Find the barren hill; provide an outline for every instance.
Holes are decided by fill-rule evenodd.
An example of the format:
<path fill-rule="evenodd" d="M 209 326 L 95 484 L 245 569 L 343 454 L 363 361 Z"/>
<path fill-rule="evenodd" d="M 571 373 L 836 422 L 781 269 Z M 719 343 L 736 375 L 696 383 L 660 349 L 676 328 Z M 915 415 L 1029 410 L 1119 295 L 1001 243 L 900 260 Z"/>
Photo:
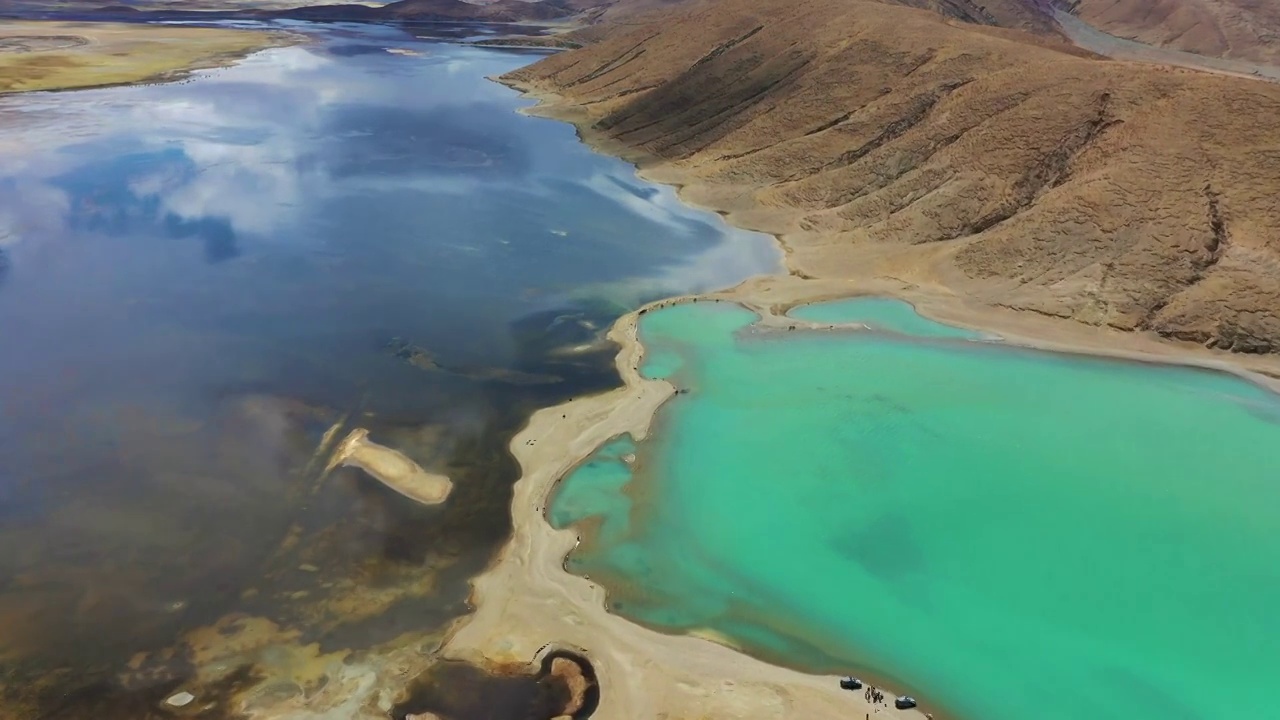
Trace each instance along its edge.
<path fill-rule="evenodd" d="M 1270 353 L 1280 346 L 1280 87 L 1256 81 L 1098 59 L 1051 46 L 1036 37 L 949 22 L 931 13 L 854 0 L 719 0 L 682 18 L 616 29 L 595 45 L 546 59 L 507 78 L 514 83 L 562 94 L 561 112 L 586 112 L 596 137 L 637 158 L 656 178 L 685 185 L 688 198 L 729 213 L 734 221 L 781 234 L 796 273 L 814 277 L 892 276 L 942 285 L 977 301 L 1124 329 L 1141 330 L 1242 352 Z"/>
<path fill-rule="evenodd" d="M 1272 0 L 1073 0 L 1065 5 L 1087 23 L 1110 34 L 1161 47 L 1166 47 L 1211 56 L 1271 64 L 1280 63 L 1280 4 Z"/>

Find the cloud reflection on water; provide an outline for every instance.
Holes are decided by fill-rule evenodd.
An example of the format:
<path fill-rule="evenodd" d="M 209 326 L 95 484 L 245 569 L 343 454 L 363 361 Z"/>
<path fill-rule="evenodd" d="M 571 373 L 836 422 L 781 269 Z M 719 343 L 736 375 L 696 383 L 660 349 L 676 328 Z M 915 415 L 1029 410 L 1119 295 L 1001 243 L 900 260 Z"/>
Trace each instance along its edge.
<path fill-rule="evenodd" d="M 337 579 L 372 568 L 431 584 L 418 567 L 388 569 L 388 557 L 409 566 L 445 546 L 459 568 L 436 589 L 396 588 L 423 601 L 410 614 L 462 612 L 468 568 L 482 566 L 508 529 L 509 458 L 500 451 L 525 410 L 613 383 L 606 349 L 594 356 L 547 360 L 557 346 L 586 344 L 641 296 L 706 289 L 773 266 L 778 257 L 769 240 L 734 234 L 715 218 L 679 205 L 672 191 L 645 185 L 625 164 L 587 152 L 566 124 L 517 115 L 513 91 L 481 79 L 518 66 L 527 56 L 416 41 L 385 28 L 326 29 L 310 45 L 275 49 L 177 84 L 0 98 L 0 248 L 11 262 L 0 278 L 0 338 L 15 338 L 0 358 L 0 514 L 20 507 L 27 526 L 0 525 L 0 573 L 45 578 L 52 597 L 22 623 L 36 648 L 77 661 L 95 652 L 172 641 L 176 630 L 243 607 L 238 594 L 266 582 L 296 583 L 298 557 L 277 558 L 284 580 L 262 579 L 262 558 L 295 523 L 311 532 L 291 552 L 322 555 Z M 325 429 L 355 409 L 390 435 L 390 444 L 426 451 L 460 477 L 457 498 L 430 513 L 401 506 L 351 472 L 325 483 L 306 510 L 297 503 L 299 473 Z M 523 388 L 422 370 L 385 351 L 391 338 L 403 338 L 449 367 L 549 372 L 564 382 Z M 374 42 L 412 47 L 420 57 L 339 49 Z M 399 628 L 372 614 L 350 634 L 368 638 Z M 182 617 L 151 612 L 176 598 L 193 601 Z M 7 601 L 26 602 L 31 596 L 0 587 L 0 617 Z M 71 608 L 106 585 L 110 601 Z M 334 632 L 349 619 L 338 615 L 315 633 Z M 265 592 L 256 613 L 280 610 Z"/>
<path fill-rule="evenodd" d="M 248 247 L 299 243 L 347 245 L 360 231 L 332 210 L 346 200 L 400 191 L 455 199 L 482 191 L 510 213 L 503 233 L 468 233 L 467 223 L 491 224 L 482 207 L 441 221 L 439 207 L 412 219 L 498 259 L 515 236 L 548 240 L 550 254 L 559 255 L 550 231 L 595 241 L 605 234 L 612 253 L 632 242 L 646 245 L 595 269 L 602 281 L 651 275 L 657 267 L 687 265 L 691 257 L 722 242 L 726 229 L 679 204 L 672 194 L 601 170 L 595 158 L 567 157 L 552 144 L 529 142 L 529 125 L 543 123 L 540 134 L 572 132 L 566 126 L 513 115 L 507 89 L 474 80 L 475 64 L 488 65 L 481 72 L 499 72 L 511 63 L 482 50 L 458 49 L 411 58 L 371 53 L 334 59 L 335 48 L 293 47 L 262 52 L 234 68 L 205 72 L 199 81 L 162 89 L 132 88 L 82 94 L 89 102 L 54 104 L 14 130 L 34 160 L 20 170 L 27 192 L 0 198 L 0 234 L 13 242 L 30 234 L 31 217 L 65 218 L 66 226 L 103 232 L 199 238 L 210 262 L 236 257 Z M 91 111 L 100 120 L 93 132 L 73 134 L 72 143 L 50 134 L 50 111 L 59 125 L 74 124 L 77 115 Z M 392 82 L 369 82 L 369 67 L 386 70 Z M 565 196 L 577 195 L 590 212 L 564 206 Z M 127 163 L 119 156 L 120 147 L 134 147 Z M 534 209 L 546 201 L 560 204 L 549 212 Z M 574 247 L 575 254 L 591 256 L 595 247 Z M 44 234 L 64 230 L 45 221 Z M 413 207 L 401 207 L 399 214 L 415 216 Z"/>

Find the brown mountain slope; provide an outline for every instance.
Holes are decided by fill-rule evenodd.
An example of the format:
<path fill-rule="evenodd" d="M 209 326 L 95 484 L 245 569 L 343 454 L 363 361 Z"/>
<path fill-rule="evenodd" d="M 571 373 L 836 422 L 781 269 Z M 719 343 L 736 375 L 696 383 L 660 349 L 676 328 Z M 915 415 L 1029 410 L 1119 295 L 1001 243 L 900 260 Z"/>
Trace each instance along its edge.
<path fill-rule="evenodd" d="M 657 24 L 626 28 L 587 48 L 549 58 L 508 78 L 513 82 L 561 94 L 566 104 L 590 114 L 597 134 L 636 156 L 655 178 L 686 185 L 686 197 L 724 211 L 737 222 L 782 234 L 796 272 L 813 277 L 895 276 L 914 282 L 937 283 L 976 301 L 1126 329 L 1139 329 L 1243 352 L 1280 351 L 1280 87 L 1255 81 L 1081 57 L 942 21 L 932 14 L 855 0 L 720 0 L 708 9 Z"/>
<path fill-rule="evenodd" d="M 1072 0 L 1066 5 L 1080 18 L 1091 25 L 1110 34 L 1157 46 L 1192 52 L 1204 55 L 1272 64 L 1280 63 L 1280 4 L 1274 0 Z"/>
<path fill-rule="evenodd" d="M 943 16 L 971 23 L 1013 28 L 1048 34 L 1057 32 L 1050 14 L 1041 5 L 1048 5 L 1034 0 L 881 0 L 890 4 L 901 5 L 930 11 Z"/>

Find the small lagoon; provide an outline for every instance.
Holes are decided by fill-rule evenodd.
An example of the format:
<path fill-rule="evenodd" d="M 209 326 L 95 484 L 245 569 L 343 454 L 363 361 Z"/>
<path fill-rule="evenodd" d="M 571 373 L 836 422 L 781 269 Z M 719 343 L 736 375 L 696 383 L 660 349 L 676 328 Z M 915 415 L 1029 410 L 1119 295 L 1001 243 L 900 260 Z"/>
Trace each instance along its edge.
<path fill-rule="evenodd" d="M 801 320 L 821 324 L 842 325 L 859 324 L 874 330 L 927 337 L 944 338 L 983 339 L 991 336 L 987 334 L 930 320 L 918 314 L 910 304 L 894 299 L 878 297 L 857 297 L 848 299 L 802 305 L 788 312 L 788 316 Z"/>
<path fill-rule="evenodd" d="M 686 304 L 650 312 L 640 322 L 648 376 L 665 376 L 684 391 L 663 407 L 646 442 L 617 439 L 568 476 L 553 497 L 548 519 L 584 533 L 568 567 L 609 587 L 611 610 L 667 632 L 712 629 L 766 659 L 815 671 L 858 674 L 918 696 L 930 710 L 963 720 L 1273 717 L 1273 670 L 1280 665 L 1280 514 L 1280 397 L 1236 377 L 1219 373 L 1031 351 L 943 336 L 890 304 L 806 308 L 794 314 L 827 322 L 866 322 L 882 331 L 780 331 L 754 327 L 755 314 L 730 304 Z"/>

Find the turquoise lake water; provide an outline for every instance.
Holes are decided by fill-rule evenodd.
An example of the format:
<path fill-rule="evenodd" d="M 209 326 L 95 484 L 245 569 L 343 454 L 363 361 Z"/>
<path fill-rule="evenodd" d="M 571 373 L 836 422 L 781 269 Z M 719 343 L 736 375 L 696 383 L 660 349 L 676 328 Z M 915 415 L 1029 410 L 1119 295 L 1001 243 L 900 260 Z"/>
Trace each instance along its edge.
<path fill-rule="evenodd" d="M 578 524 L 585 538 L 568 565 L 609 587 L 611 609 L 660 630 L 717 630 L 764 657 L 811 670 L 863 673 L 917 695 L 925 706 L 964 720 L 1277 717 L 1273 675 L 1280 659 L 1280 399 L 1261 388 L 1222 373 L 1031 352 L 994 345 L 869 332 L 773 332 L 752 328 L 754 314 L 733 305 L 699 303 L 650 312 L 642 319 L 641 338 L 675 384 L 690 391 L 663 407 L 651 438 L 634 447 L 626 437 L 608 445 L 564 481 L 548 513 L 555 526 Z"/>
<path fill-rule="evenodd" d="M 940 323 L 919 315 L 910 304 L 899 300 L 877 297 L 860 297 L 798 306 L 787 313 L 790 317 L 816 323 L 843 324 L 864 324 L 873 329 L 925 337 L 980 339 L 988 337 L 985 333 Z"/>

